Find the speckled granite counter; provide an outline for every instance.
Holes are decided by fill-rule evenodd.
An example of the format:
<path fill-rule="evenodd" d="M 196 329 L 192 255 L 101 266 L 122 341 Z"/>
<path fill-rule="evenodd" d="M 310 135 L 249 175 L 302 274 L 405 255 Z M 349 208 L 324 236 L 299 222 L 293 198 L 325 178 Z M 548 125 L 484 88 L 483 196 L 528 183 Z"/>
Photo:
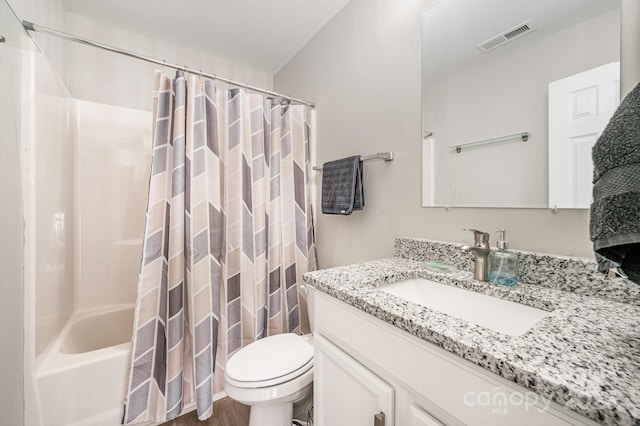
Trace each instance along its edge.
<path fill-rule="evenodd" d="M 640 425 L 640 330 L 637 325 L 640 314 L 639 286 L 622 279 L 603 280 L 595 271 L 595 265 L 586 260 L 519 252 L 522 265 L 522 282 L 512 288 L 504 288 L 473 280 L 471 272 L 472 264 L 466 256 L 458 254 L 457 245 L 405 238 L 395 241 L 397 257 L 307 273 L 304 280 L 317 289 L 414 335 L 419 337 L 598 422 L 609 425 Z M 516 337 L 504 335 L 377 290 L 380 285 L 414 277 L 422 277 L 551 311 L 553 315 L 542 320 L 526 333 Z M 461 268 L 453 272 L 434 272 L 422 266 L 425 259 L 447 263 Z"/>

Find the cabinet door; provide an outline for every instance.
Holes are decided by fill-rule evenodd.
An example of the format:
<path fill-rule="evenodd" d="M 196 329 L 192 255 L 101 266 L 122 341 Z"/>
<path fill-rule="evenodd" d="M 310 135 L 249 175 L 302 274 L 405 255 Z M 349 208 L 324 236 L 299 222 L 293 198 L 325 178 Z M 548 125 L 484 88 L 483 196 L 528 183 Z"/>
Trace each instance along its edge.
<path fill-rule="evenodd" d="M 314 337 L 315 354 L 314 359 L 314 411 L 317 426 L 333 426 L 338 425 L 361 426 L 372 426 L 376 425 L 393 426 L 394 422 L 394 389 L 369 370 L 317 333 Z M 379 421 L 384 416 L 384 422 Z"/>
<path fill-rule="evenodd" d="M 411 426 L 443 426 L 443 424 L 434 418 L 425 411 L 415 405 L 411 404 L 410 407 L 410 412 Z"/>

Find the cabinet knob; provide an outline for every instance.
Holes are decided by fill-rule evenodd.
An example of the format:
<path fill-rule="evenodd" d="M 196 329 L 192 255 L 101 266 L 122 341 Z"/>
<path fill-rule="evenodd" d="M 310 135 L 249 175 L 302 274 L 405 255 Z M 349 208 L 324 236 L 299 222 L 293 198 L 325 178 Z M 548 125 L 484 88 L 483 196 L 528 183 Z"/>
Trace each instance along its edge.
<path fill-rule="evenodd" d="M 384 412 L 380 412 L 380 413 L 374 415 L 374 426 L 385 426 L 385 416 Z"/>

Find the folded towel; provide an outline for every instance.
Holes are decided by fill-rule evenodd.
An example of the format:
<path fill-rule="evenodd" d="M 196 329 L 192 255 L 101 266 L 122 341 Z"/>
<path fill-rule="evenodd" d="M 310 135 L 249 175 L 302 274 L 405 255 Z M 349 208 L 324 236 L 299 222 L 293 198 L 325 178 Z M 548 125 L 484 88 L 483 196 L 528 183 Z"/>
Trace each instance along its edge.
<path fill-rule="evenodd" d="M 323 163 L 322 188 L 322 212 L 325 214 L 336 214 L 349 215 L 355 210 L 362 210 L 364 206 L 364 201 L 363 168 L 360 155 Z"/>
<path fill-rule="evenodd" d="M 593 148 L 594 175 L 593 202 L 591 206 L 590 229 L 590 237 L 594 244 L 594 251 L 605 259 L 597 257 L 600 270 L 608 269 L 612 262 L 621 268 L 628 277 L 636 283 L 640 284 L 640 83 L 627 95 L 609 122 Z"/>

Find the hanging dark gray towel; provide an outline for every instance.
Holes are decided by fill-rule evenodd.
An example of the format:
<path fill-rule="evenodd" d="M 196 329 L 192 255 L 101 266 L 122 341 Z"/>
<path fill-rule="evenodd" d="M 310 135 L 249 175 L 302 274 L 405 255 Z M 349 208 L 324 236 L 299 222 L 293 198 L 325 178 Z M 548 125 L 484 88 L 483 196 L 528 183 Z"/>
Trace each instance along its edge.
<path fill-rule="evenodd" d="M 323 173 L 322 178 L 322 212 L 325 214 L 334 214 L 349 215 L 355 210 L 362 210 L 364 206 L 363 168 L 362 161 L 360 156 L 354 156 L 324 163 L 322 169 Z"/>
<path fill-rule="evenodd" d="M 611 266 L 611 262 L 620 267 L 629 278 L 640 285 L 640 83 L 625 98 L 613 116 L 593 148 L 594 175 L 593 202 L 591 206 L 590 229 L 590 237 L 594 244 L 594 251 L 605 259 L 598 258 L 599 267 L 601 271 Z"/>

